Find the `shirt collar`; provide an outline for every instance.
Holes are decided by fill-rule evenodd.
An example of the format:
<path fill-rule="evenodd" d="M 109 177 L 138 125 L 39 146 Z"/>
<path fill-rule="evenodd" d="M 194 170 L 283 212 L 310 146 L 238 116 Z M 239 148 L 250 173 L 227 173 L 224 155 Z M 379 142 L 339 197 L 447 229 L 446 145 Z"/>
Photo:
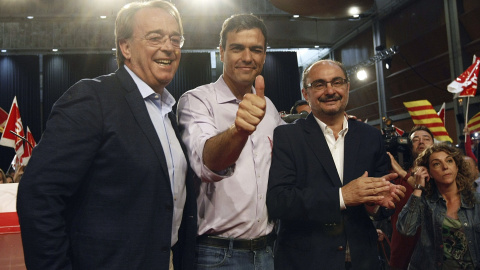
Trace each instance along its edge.
<path fill-rule="evenodd" d="M 219 103 L 228 103 L 234 101 L 239 101 L 225 82 L 222 74 L 216 82 L 215 84 L 217 101 Z M 252 93 L 256 93 L 256 89 L 252 86 Z"/>
<path fill-rule="evenodd" d="M 172 111 L 171 110 L 175 103 L 176 102 L 173 96 L 168 92 L 166 88 L 164 88 L 162 94 L 158 94 L 132 71 L 125 65 L 124 66 L 128 73 L 129 73 L 136 84 L 143 98 L 144 99 L 145 99 L 158 95 L 161 97 L 162 104 L 163 104 Z"/>
<path fill-rule="evenodd" d="M 344 136 L 347 133 L 348 129 L 348 121 L 346 117 L 344 117 L 343 120 L 343 127 L 341 131 L 339 133 L 340 136 Z M 319 125 L 324 134 L 328 127 L 324 122 L 319 119 L 314 115 L 314 117 L 316 121 Z"/>

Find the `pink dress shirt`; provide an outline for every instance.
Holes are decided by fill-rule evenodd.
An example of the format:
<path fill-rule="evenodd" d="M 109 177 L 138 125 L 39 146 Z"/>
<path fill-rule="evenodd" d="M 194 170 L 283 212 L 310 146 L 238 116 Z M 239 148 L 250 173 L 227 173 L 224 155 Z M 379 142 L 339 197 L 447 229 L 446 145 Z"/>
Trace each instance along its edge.
<path fill-rule="evenodd" d="M 230 238 L 252 239 L 269 234 L 273 228 L 273 223 L 268 222 L 267 211 L 265 202 L 267 189 L 268 175 L 271 162 L 271 158 L 273 131 L 277 126 L 284 123 L 274 105 L 270 100 L 266 97 L 267 107 L 266 114 L 254 133 L 249 138 L 235 164 L 220 174 L 211 171 L 202 162 L 203 150 L 206 140 L 226 130 L 234 123 L 238 106 L 241 100 L 236 99 L 224 81 L 222 76 L 214 83 L 198 87 L 185 93 L 179 100 L 177 113 L 183 140 L 188 150 L 192 168 L 201 182 L 198 187 L 199 191 L 197 199 L 198 209 L 198 235 L 207 234 Z M 253 86 L 251 91 L 255 93 Z"/>

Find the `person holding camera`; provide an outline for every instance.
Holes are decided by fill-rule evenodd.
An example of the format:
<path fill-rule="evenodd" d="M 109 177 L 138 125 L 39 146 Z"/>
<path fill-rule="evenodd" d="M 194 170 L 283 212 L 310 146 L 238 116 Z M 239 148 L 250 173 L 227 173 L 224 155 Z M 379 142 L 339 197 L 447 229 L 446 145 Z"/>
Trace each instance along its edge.
<path fill-rule="evenodd" d="M 417 229 L 421 227 L 421 237 L 414 250 L 408 269 L 480 269 L 480 231 L 477 224 L 480 219 L 480 195 L 474 191 L 471 181 L 474 177 L 459 150 L 446 144 L 438 144 L 424 150 L 415 161 L 415 185 L 414 190 L 407 203 L 400 213 L 397 224 L 398 231 L 403 234 L 412 236 L 417 233 Z"/>
<path fill-rule="evenodd" d="M 395 184 L 401 185 L 406 188 L 405 197 L 400 200 L 396 205 L 395 212 L 391 217 L 392 229 L 390 260 L 390 266 L 392 270 L 401 269 L 407 269 L 415 246 L 419 236 L 418 232 L 411 236 L 406 236 L 399 233 L 396 227 L 398 216 L 413 191 L 415 180 L 412 174 L 412 169 L 404 170 L 395 159 L 391 153 L 388 153 L 391 161 L 392 170 L 400 176 L 394 180 Z M 412 160 L 414 160 L 427 148 L 434 144 L 433 133 L 425 126 L 414 126 L 409 134 L 409 145 L 411 150 Z"/>

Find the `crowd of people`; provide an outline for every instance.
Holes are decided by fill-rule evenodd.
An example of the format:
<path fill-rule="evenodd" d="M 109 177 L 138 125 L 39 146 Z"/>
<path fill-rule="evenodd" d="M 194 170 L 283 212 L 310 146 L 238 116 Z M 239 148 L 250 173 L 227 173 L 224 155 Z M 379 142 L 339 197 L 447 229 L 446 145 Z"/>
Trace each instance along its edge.
<path fill-rule="evenodd" d="M 17 205 L 26 265 L 30 269 L 382 269 L 377 243 L 378 235 L 372 220 L 390 220 L 393 227 L 391 269 L 479 269 L 480 221 L 480 197 L 474 193 L 471 168 L 458 151 L 449 146 L 434 146 L 432 133 L 424 127 L 414 127 L 409 137 L 414 164 L 405 170 L 387 150 L 380 130 L 346 115 L 351 80 L 341 62 L 319 59 L 302 73 L 303 101 L 295 102 L 290 114 L 307 114 L 290 124 L 284 122 L 269 97 L 261 74 L 266 57 L 267 30 L 262 20 L 251 14 L 233 15 L 222 24 L 219 44 L 223 73 L 217 81 L 188 91 L 180 97 L 176 114 L 171 110 L 176 101 L 166 88 L 177 71 L 184 41 L 181 15 L 171 2 L 156 0 L 148 2 L 131 2 L 119 11 L 115 24 L 118 69 L 115 73 L 81 81 L 72 86 L 54 105 L 41 141 L 35 149 L 19 185 Z"/>
<path fill-rule="evenodd" d="M 19 183 L 22 177 L 26 166 L 22 165 L 20 166 L 19 166 L 17 170 L 11 168 L 5 173 L 0 167 L 0 184 L 17 183 Z"/>

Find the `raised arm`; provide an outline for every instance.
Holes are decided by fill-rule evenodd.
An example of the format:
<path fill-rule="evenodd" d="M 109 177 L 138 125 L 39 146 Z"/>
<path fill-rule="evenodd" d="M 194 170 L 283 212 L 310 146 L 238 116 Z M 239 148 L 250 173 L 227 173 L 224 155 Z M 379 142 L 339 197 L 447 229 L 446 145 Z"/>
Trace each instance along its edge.
<path fill-rule="evenodd" d="M 262 76 L 258 76 L 256 80 L 256 94 L 249 94 L 244 95 L 243 100 L 240 102 L 238 110 L 236 114 L 235 122 L 230 128 L 218 135 L 213 137 L 206 141 L 203 153 L 203 161 L 206 166 L 213 171 L 221 171 L 234 164 L 242 151 L 245 144 L 248 139 L 248 136 L 256 130 L 256 126 L 261 122 L 265 114 L 266 108 L 266 103 L 264 95 L 264 81 Z"/>

